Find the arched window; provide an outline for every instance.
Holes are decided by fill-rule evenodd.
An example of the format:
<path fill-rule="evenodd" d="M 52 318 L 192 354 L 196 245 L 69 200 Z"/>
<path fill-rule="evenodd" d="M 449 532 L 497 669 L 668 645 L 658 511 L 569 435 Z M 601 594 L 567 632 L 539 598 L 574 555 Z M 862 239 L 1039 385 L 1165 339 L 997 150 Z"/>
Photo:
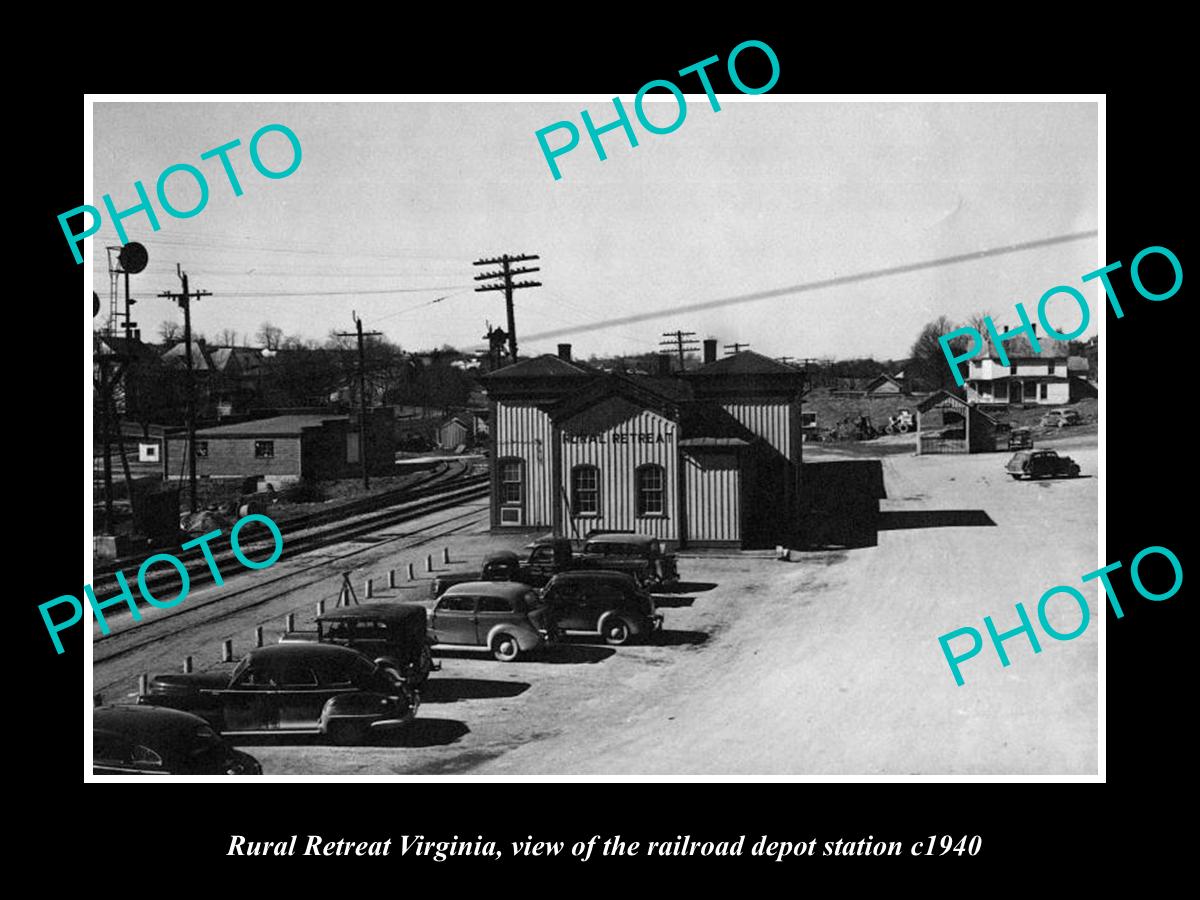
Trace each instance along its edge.
<path fill-rule="evenodd" d="M 572 515 L 577 516 L 598 516 L 600 511 L 599 506 L 599 476 L 598 469 L 591 465 L 579 465 L 572 468 L 571 473 L 571 499 Z"/>
<path fill-rule="evenodd" d="M 636 472 L 637 504 L 637 516 L 660 516 L 665 514 L 665 477 L 663 467 L 653 464 L 639 466 Z"/>

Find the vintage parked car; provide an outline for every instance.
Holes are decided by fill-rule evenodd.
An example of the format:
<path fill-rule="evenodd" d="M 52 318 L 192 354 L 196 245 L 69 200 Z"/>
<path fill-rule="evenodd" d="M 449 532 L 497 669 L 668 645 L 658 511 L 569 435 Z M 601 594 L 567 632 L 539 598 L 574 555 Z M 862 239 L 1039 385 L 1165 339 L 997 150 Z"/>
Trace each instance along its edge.
<path fill-rule="evenodd" d="M 440 668 L 432 659 L 431 648 L 432 641 L 428 631 L 426 609 L 417 603 L 377 602 L 336 609 L 316 618 L 316 631 L 284 633 L 279 643 L 313 641 L 348 647 L 361 652 L 414 688 L 419 687 L 426 682 L 431 671 Z"/>
<path fill-rule="evenodd" d="M 219 775 L 262 775 L 261 765 L 251 756 L 230 747 L 203 718 L 177 710 L 131 705 L 97 707 L 93 714 L 93 774 L 168 775 L 212 774 Z"/>
<path fill-rule="evenodd" d="M 1016 453 L 1005 468 L 1014 479 L 1052 477 L 1077 477 L 1080 473 L 1080 466 L 1069 457 L 1060 455 L 1054 450 L 1023 450 Z"/>
<path fill-rule="evenodd" d="M 647 636 L 662 627 L 663 616 L 657 612 L 651 594 L 628 574 L 614 571 L 594 570 L 561 573 L 553 577 L 541 594 L 553 624 L 564 631 L 599 632 L 609 644 L 624 644 L 635 638 Z"/>
<path fill-rule="evenodd" d="M 1073 426 L 1082 424 L 1082 418 L 1077 410 L 1052 410 L 1044 414 L 1040 422 L 1041 427 L 1046 428 L 1059 428 L 1069 426 Z"/>
<path fill-rule="evenodd" d="M 594 532 L 589 534 L 582 551 L 577 558 L 575 568 L 586 568 L 623 571 L 653 585 L 668 585 L 678 581 L 679 577 L 675 555 L 664 552 L 660 541 L 655 537 L 625 532 Z"/>
<path fill-rule="evenodd" d="M 387 670 L 356 650 L 329 644 L 304 642 L 278 644 L 250 651 L 229 674 L 221 672 L 154 675 L 149 681 L 148 692 L 137 697 L 140 704 L 180 709 L 200 715 L 222 734 L 323 733 L 339 744 L 359 743 L 373 730 L 403 726 L 413 719 L 420 701 L 416 693 Z"/>
<path fill-rule="evenodd" d="M 1033 442 L 1031 429 L 1027 427 L 1014 427 L 1009 432 L 1008 449 L 1013 450 L 1033 448 Z"/>
<path fill-rule="evenodd" d="M 451 586 L 437 601 L 431 613 L 429 628 L 435 642 L 435 649 L 476 647 L 489 648 L 497 660 L 510 662 L 556 639 L 557 633 L 547 616 L 537 592 L 524 583 L 479 581 Z"/>
<path fill-rule="evenodd" d="M 540 587 L 558 569 L 570 568 L 573 557 L 569 541 L 561 540 L 566 549 L 552 550 L 549 568 L 545 558 L 536 545 L 528 560 L 523 561 L 517 553 L 507 550 L 494 552 L 485 557 L 482 570 L 442 574 L 430 580 L 430 597 L 438 598 L 451 586 L 470 582 L 485 581 L 498 581 L 521 582 Z"/>

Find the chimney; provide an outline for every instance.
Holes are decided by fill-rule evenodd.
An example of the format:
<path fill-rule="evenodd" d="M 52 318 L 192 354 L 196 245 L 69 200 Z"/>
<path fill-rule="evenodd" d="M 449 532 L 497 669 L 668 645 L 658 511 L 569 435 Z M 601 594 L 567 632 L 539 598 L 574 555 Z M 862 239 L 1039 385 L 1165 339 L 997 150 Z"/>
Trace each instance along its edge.
<path fill-rule="evenodd" d="M 559 358 L 565 361 L 571 361 L 571 344 L 567 343 L 557 345 L 557 354 Z"/>
<path fill-rule="evenodd" d="M 1007 333 L 1009 330 L 1009 326 L 1006 324 L 1004 327 L 1004 333 Z"/>
<path fill-rule="evenodd" d="M 717 358 L 717 347 L 718 343 L 717 339 L 707 339 L 703 341 L 703 363 L 707 364 L 715 362 Z"/>
<path fill-rule="evenodd" d="M 660 353 L 657 357 L 657 369 L 656 374 L 659 376 L 670 376 L 671 372 L 672 358 L 670 354 L 664 353 Z"/>

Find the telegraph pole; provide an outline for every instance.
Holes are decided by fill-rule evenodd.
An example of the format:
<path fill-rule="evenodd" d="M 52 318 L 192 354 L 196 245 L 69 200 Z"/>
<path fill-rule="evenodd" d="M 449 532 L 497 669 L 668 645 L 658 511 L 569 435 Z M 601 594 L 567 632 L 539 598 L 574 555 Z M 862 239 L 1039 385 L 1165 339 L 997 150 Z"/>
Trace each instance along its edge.
<path fill-rule="evenodd" d="M 741 343 L 735 342 L 734 344 L 724 345 L 725 354 L 726 356 L 733 355 L 739 352 L 743 349 L 747 349 L 750 347 L 750 343 Z"/>
<path fill-rule="evenodd" d="M 662 333 L 661 337 L 670 339 L 660 341 L 660 346 L 674 347 L 677 352 L 681 371 L 685 371 L 685 351 L 694 351 L 698 346 L 694 338 L 696 332 L 677 331 Z"/>
<path fill-rule="evenodd" d="M 182 284 L 182 293 L 162 292 L 158 296 L 175 300 L 184 312 L 184 337 L 187 374 L 186 407 L 189 492 L 189 507 L 191 512 L 195 513 L 198 505 L 197 500 L 195 441 L 195 421 L 196 415 L 194 365 L 191 336 L 190 309 L 191 300 L 213 295 L 208 291 L 189 292 L 188 274 L 183 271 L 177 262 L 177 274 Z"/>
<path fill-rule="evenodd" d="M 476 260 L 472 264 L 478 266 L 501 265 L 501 271 L 488 272 L 474 277 L 475 281 L 488 281 L 494 279 L 501 279 L 501 281 L 483 285 L 476 288 L 476 292 L 495 291 L 504 290 L 506 298 L 509 352 L 512 362 L 517 362 L 517 343 L 513 302 L 513 290 L 541 286 L 541 282 L 533 281 L 513 282 L 513 276 L 540 271 L 539 267 L 526 267 L 512 268 L 512 263 L 539 260 L 540 256 L 527 254 L 513 255 L 504 254 L 500 257 Z"/>
<path fill-rule="evenodd" d="M 362 320 L 352 311 L 356 326 L 356 333 L 338 333 L 338 337 L 356 337 L 359 361 L 358 370 L 358 376 L 360 399 L 360 411 L 359 452 L 364 490 L 369 490 L 369 474 L 367 458 L 367 404 L 365 388 L 365 373 L 366 365 L 365 361 L 364 338 L 368 336 L 382 336 L 382 332 L 374 331 L 364 334 Z"/>

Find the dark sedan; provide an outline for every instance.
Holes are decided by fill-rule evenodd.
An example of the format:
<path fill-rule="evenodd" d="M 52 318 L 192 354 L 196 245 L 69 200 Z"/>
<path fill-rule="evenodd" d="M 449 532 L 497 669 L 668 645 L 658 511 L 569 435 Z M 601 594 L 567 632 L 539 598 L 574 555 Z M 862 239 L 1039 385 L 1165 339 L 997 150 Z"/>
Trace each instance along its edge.
<path fill-rule="evenodd" d="M 390 602 L 377 602 L 336 609 L 317 618 L 316 632 L 288 632 L 281 637 L 280 643 L 311 641 L 349 647 L 366 655 L 414 688 L 418 688 L 426 682 L 431 671 L 440 667 L 432 661 L 426 609 L 418 604 Z"/>
<path fill-rule="evenodd" d="M 230 747 L 203 718 L 182 711 L 142 706 L 108 706 L 96 708 L 93 715 L 93 775 L 127 774 L 132 775 L 261 775 L 261 765 L 251 756 Z"/>
<path fill-rule="evenodd" d="M 542 598 L 555 625 L 564 631 L 583 631 L 602 634 L 607 644 L 624 644 L 635 638 L 645 638 L 662 627 L 663 616 L 656 611 L 653 597 L 629 574 L 613 571 L 594 570 L 559 573 L 552 578 L 542 593 Z"/>
<path fill-rule="evenodd" d="M 1026 477 L 1032 479 L 1046 477 L 1077 477 L 1080 473 L 1080 466 L 1069 456 L 1059 456 L 1055 450 L 1023 450 L 1016 453 L 1006 466 L 1006 471 L 1016 480 Z"/>
<path fill-rule="evenodd" d="M 420 701 L 416 693 L 366 656 L 350 648 L 320 643 L 285 643 L 253 650 L 239 662 L 232 673 L 162 674 L 150 679 L 148 693 L 139 696 L 137 703 L 185 710 L 204 717 L 222 734 L 320 733 L 328 736 L 337 744 L 351 744 L 361 742 L 372 730 L 402 726 L 412 720 Z"/>
<path fill-rule="evenodd" d="M 584 546 L 575 563 L 575 568 L 613 570 L 625 572 L 649 584 L 656 585 L 671 585 L 679 580 L 676 556 L 664 551 L 661 542 L 656 538 L 645 535 L 622 532 L 594 532 L 589 534 Z"/>

